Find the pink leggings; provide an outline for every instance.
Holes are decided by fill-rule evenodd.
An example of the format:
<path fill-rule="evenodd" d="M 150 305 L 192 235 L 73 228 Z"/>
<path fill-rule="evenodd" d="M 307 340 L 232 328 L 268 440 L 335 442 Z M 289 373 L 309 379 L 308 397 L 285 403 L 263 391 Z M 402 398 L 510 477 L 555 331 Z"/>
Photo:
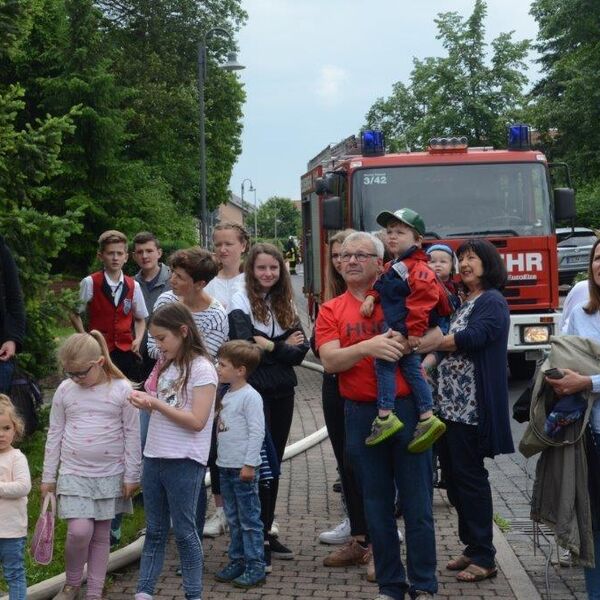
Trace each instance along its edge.
<path fill-rule="evenodd" d="M 84 564 L 88 563 L 87 580 L 87 600 L 101 598 L 106 575 L 110 548 L 110 520 L 98 521 L 91 519 L 67 519 L 68 527 L 65 553 L 66 571 L 66 585 L 81 586 Z"/>

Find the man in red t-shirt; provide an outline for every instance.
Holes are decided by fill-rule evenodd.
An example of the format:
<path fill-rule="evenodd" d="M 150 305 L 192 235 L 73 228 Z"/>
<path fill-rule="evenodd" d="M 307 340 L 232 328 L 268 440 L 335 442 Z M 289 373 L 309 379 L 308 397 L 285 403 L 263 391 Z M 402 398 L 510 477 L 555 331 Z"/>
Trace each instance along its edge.
<path fill-rule="evenodd" d="M 396 362 L 408 347 L 399 333 L 380 330 L 385 327 L 383 313 L 378 303 L 371 318 L 361 317 L 360 307 L 382 267 L 383 247 L 382 242 L 370 234 L 358 232 L 347 237 L 342 247 L 342 273 L 348 291 L 321 306 L 315 327 L 316 343 L 325 371 L 338 374 L 340 393 L 345 400 L 346 450 L 350 460 L 356 465 L 364 502 L 365 514 L 372 544 L 377 578 L 381 597 L 402 600 L 408 588 L 413 598 L 419 593 L 433 595 L 437 591 L 435 545 L 432 503 L 432 467 L 430 450 L 419 454 L 411 454 L 406 450 L 419 416 L 409 390 L 398 369 L 397 374 L 398 395 L 394 411 L 405 425 L 404 429 L 382 444 L 369 447 L 364 443 L 377 412 L 377 386 L 374 363 L 375 357 Z M 394 509 L 396 489 L 401 500 L 406 528 L 406 541 L 411 559 L 408 565 L 408 584 L 399 548 Z M 425 335 L 427 347 L 441 334 L 437 328 Z"/>

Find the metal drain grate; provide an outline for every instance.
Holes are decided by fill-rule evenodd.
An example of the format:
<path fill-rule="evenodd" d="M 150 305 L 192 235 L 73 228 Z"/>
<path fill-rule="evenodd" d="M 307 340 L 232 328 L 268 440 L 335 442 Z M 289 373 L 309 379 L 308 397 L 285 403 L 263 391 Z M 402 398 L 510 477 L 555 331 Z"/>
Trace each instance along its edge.
<path fill-rule="evenodd" d="M 546 525 L 541 523 L 537 523 L 528 518 L 515 518 L 510 520 L 510 528 L 509 533 L 525 534 L 533 537 L 540 534 L 546 537 L 554 537 L 553 531 Z"/>

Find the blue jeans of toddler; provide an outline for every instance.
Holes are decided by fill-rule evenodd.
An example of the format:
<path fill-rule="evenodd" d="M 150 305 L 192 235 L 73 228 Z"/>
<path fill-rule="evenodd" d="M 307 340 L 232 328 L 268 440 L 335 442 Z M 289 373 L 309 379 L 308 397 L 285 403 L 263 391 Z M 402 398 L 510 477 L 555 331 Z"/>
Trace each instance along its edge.
<path fill-rule="evenodd" d="M 433 404 L 431 389 L 424 376 L 422 371 L 420 355 L 415 352 L 404 356 L 397 362 L 388 361 L 376 358 L 375 367 L 377 379 L 377 409 L 393 410 L 397 394 L 396 385 L 396 368 L 399 366 L 404 378 L 410 387 L 417 406 L 419 414 L 432 410 Z"/>
<path fill-rule="evenodd" d="M 264 545 L 263 524 L 261 520 L 261 508 L 258 491 L 259 468 L 256 468 L 254 480 L 249 482 L 240 480 L 240 469 L 219 467 L 221 490 L 226 518 L 229 526 L 231 539 L 228 554 L 230 561 L 244 561 L 248 569 L 264 571 Z"/>
<path fill-rule="evenodd" d="M 26 537 L 18 538 L 0 538 L 0 562 L 9 591 L 9 600 L 26 600 L 27 588 L 25 570 L 24 553 Z"/>

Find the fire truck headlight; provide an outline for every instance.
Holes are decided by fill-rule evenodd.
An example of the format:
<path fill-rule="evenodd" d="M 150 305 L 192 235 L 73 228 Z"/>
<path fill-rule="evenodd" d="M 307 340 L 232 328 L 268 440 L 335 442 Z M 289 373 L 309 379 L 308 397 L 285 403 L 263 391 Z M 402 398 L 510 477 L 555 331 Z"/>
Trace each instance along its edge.
<path fill-rule="evenodd" d="M 550 327 L 546 325 L 536 325 L 534 326 L 524 326 L 521 330 L 521 334 L 522 342 L 528 344 L 536 344 L 549 342 L 550 334 Z"/>

